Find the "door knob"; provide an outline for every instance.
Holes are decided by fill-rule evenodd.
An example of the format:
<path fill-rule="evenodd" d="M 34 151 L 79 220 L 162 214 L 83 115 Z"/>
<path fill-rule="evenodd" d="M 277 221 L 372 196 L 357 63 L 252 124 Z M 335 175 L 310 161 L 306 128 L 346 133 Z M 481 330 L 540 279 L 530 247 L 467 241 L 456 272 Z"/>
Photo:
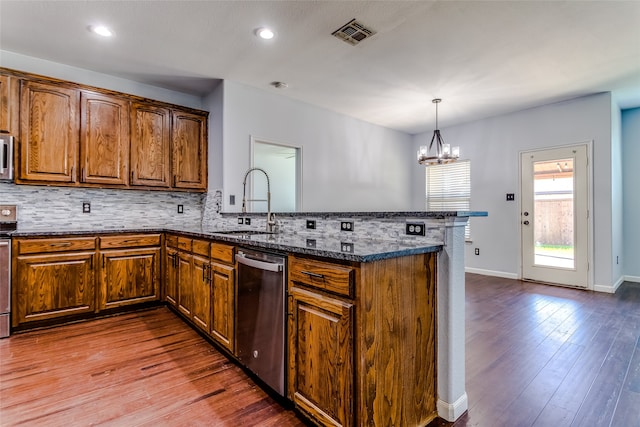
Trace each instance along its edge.
<path fill-rule="evenodd" d="M 529 221 L 527 220 L 526 220 L 522 223 L 525 225 L 529 225 Z"/>

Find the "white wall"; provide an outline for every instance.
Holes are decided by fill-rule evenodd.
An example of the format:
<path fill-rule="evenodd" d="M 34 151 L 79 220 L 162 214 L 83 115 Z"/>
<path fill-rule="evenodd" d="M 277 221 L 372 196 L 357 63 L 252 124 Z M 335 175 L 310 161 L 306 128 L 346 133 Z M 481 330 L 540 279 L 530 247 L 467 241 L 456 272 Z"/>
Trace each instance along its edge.
<path fill-rule="evenodd" d="M 621 112 L 614 100 L 612 98 L 611 111 L 611 206 L 612 211 L 611 234 L 612 243 L 611 260 L 612 271 L 611 282 L 616 289 L 623 281 L 623 253 L 624 247 L 623 224 L 623 162 L 622 164 Z"/>
<path fill-rule="evenodd" d="M 223 152 L 223 113 L 224 91 L 224 86 L 221 82 L 210 94 L 203 99 L 203 109 L 209 111 L 208 144 L 208 186 L 209 192 L 223 188 L 223 170 L 222 166 Z"/>
<path fill-rule="evenodd" d="M 0 50 L 0 67 L 37 74 L 54 78 L 116 91 L 124 93 L 198 109 L 202 109 L 202 102 L 200 97 L 140 83 L 88 70 L 14 53 L 7 51 Z"/>
<path fill-rule="evenodd" d="M 640 282 L 640 191 L 639 187 L 640 181 L 640 130 L 640 108 L 622 111 L 622 131 L 623 195 L 623 205 L 624 215 L 623 219 L 624 241 L 624 274 L 630 279 Z"/>
<path fill-rule="evenodd" d="M 594 286 L 610 287 L 614 284 L 612 266 L 612 202 L 611 97 L 609 93 L 603 93 L 447 128 L 440 130 L 447 143 L 461 146 L 462 156 L 471 160 L 472 194 L 471 209 L 488 211 L 488 218 L 472 218 L 472 244 L 467 246 L 465 255 L 467 267 L 482 270 L 508 277 L 520 277 L 519 203 L 519 155 L 521 151 L 593 141 L 594 249 L 595 253 Z M 413 182 L 418 183 L 414 196 L 416 201 L 424 203 L 424 168 L 415 168 Z M 413 150 L 426 143 L 431 139 L 431 132 L 414 136 Z M 509 192 L 516 193 L 516 202 L 507 202 L 504 196 Z M 472 254 L 475 247 L 481 248 L 479 257 Z"/>
<path fill-rule="evenodd" d="M 223 165 L 224 199 L 223 211 L 229 212 L 240 211 L 241 205 L 243 176 L 250 164 L 250 136 L 273 142 L 302 147 L 302 203 L 301 210 L 310 212 L 343 211 L 389 211 L 410 209 L 412 203 L 411 168 L 415 154 L 412 154 L 411 135 L 381 127 L 287 98 L 269 91 L 257 89 L 229 81 L 224 81 L 224 111 L 223 124 L 224 142 Z M 230 206 L 228 197 L 232 194 L 236 196 L 236 206 Z"/>

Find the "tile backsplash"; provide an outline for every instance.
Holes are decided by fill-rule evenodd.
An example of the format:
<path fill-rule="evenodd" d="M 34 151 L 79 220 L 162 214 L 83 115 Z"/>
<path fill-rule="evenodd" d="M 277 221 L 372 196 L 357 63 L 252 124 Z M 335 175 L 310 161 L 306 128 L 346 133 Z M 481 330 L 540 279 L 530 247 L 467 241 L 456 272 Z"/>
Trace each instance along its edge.
<path fill-rule="evenodd" d="M 0 204 L 18 205 L 18 224 L 21 229 L 64 228 L 72 227 L 102 229 L 131 227 L 140 228 L 150 228 L 170 226 L 201 227 L 205 195 L 194 193 L 83 188 L 18 185 L 11 183 L 0 183 Z M 90 202 L 90 213 L 83 213 L 83 202 Z M 183 205 L 183 213 L 178 214 L 178 205 Z"/>

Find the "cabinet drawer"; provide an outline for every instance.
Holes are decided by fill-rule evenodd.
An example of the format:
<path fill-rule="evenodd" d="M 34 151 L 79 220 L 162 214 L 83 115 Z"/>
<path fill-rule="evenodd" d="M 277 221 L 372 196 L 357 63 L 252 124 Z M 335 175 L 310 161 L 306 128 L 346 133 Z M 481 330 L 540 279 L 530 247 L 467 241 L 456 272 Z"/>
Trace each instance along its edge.
<path fill-rule="evenodd" d="M 177 245 L 178 249 L 185 251 L 191 252 L 192 248 L 192 239 L 187 238 L 183 237 L 178 237 L 178 243 Z"/>
<path fill-rule="evenodd" d="M 34 239 L 18 239 L 17 241 L 19 254 L 45 253 L 58 252 L 63 252 L 87 250 L 95 250 L 96 246 L 96 237 L 79 237 L 77 238 L 56 238 Z"/>
<path fill-rule="evenodd" d="M 234 246 L 218 243 L 212 243 L 211 246 L 211 255 L 210 253 L 211 258 L 225 263 L 232 264 L 234 263 L 234 258 L 235 248 Z"/>
<path fill-rule="evenodd" d="M 160 234 L 141 234 L 139 235 L 129 235 L 107 236 L 100 238 L 100 248 L 102 249 L 119 248 L 160 246 Z"/>
<path fill-rule="evenodd" d="M 178 237 L 175 235 L 171 235 L 167 234 L 165 239 L 166 245 L 166 246 L 176 248 L 178 247 Z"/>
<path fill-rule="evenodd" d="M 207 257 L 209 257 L 209 242 L 207 241 L 198 240 L 194 239 L 192 243 L 193 250 L 192 248 L 193 253 Z"/>
<path fill-rule="evenodd" d="M 291 281 L 300 283 L 312 287 L 321 289 L 338 294 L 346 296 L 353 296 L 354 269 L 350 267 L 329 263 L 308 259 L 289 257 L 289 277 Z"/>

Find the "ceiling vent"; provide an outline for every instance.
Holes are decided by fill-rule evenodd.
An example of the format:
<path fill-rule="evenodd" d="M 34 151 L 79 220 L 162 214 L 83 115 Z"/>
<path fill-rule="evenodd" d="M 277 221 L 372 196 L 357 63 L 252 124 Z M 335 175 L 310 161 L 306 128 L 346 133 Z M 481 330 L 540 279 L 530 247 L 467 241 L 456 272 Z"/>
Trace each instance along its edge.
<path fill-rule="evenodd" d="M 354 19 L 351 20 L 351 21 L 344 25 L 334 32 L 333 31 L 332 35 L 344 41 L 349 44 L 354 46 L 356 45 L 365 39 L 370 37 L 376 34 L 376 32 L 366 27 Z"/>

